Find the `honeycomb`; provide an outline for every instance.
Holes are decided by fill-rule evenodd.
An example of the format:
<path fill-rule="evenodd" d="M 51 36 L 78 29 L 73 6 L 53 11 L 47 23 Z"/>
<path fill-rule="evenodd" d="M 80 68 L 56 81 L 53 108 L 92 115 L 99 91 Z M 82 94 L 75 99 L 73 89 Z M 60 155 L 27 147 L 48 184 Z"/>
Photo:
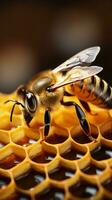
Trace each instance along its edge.
<path fill-rule="evenodd" d="M 13 103 L 4 104 L 5 101 L 11 99 L 17 99 L 16 92 L 8 95 L 0 94 L 0 200 L 4 199 L 11 200 L 53 200 L 91 199 L 98 200 L 100 199 L 105 200 L 112 199 L 112 110 L 101 109 L 90 104 L 91 113 L 86 113 L 88 121 L 90 122 L 92 136 L 97 140 L 91 141 L 89 139 L 82 131 L 75 113 L 74 109 L 62 106 L 61 105 L 57 112 L 52 113 L 52 125 L 47 140 L 41 143 L 43 129 L 38 127 L 43 124 L 43 110 L 40 109 L 38 116 L 35 116 L 31 123 L 30 127 L 27 127 L 19 106 L 15 109 L 12 122 L 10 122 L 10 115 Z M 77 98 L 78 97 L 69 97 L 65 96 L 64 101 L 74 101 L 81 105 Z"/>

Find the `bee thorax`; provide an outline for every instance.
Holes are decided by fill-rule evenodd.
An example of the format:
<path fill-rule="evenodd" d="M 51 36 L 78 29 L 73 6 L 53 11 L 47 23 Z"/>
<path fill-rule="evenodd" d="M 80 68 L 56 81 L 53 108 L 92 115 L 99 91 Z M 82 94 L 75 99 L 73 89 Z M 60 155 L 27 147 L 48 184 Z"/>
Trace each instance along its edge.
<path fill-rule="evenodd" d="M 55 105 L 59 103 L 63 96 L 63 89 L 61 88 L 59 89 L 54 92 L 49 92 L 47 91 L 43 93 L 40 97 L 40 101 L 42 105 L 48 108 L 51 108 L 52 109 Z"/>

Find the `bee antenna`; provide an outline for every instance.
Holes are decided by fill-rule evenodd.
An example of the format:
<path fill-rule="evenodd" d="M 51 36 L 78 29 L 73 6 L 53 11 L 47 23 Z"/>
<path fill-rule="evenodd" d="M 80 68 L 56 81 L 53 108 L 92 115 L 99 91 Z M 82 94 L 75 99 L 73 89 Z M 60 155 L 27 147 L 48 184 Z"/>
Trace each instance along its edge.
<path fill-rule="evenodd" d="M 8 100 L 3 103 L 6 104 L 10 102 L 15 102 L 15 100 Z"/>
<path fill-rule="evenodd" d="M 15 100 L 8 100 L 4 102 L 5 104 L 10 102 L 14 102 L 14 104 L 11 111 L 10 120 L 12 122 L 13 113 L 16 105 L 20 105 L 21 107 L 25 109 L 25 106 L 21 103 Z"/>
<path fill-rule="evenodd" d="M 17 104 L 18 103 L 15 103 L 12 108 L 10 116 L 10 120 L 12 123 L 12 118 L 15 107 Z"/>

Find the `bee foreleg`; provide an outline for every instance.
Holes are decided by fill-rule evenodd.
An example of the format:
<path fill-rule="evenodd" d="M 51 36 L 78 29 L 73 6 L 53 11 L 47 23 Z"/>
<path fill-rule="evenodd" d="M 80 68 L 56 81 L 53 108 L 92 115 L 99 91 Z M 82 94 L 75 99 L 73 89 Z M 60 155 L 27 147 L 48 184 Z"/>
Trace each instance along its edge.
<path fill-rule="evenodd" d="M 48 108 L 45 112 L 44 119 L 44 136 L 43 140 L 45 140 L 49 133 L 50 127 L 51 118 L 50 115 L 50 111 Z"/>
<path fill-rule="evenodd" d="M 65 106 L 74 106 L 76 111 L 77 116 L 79 120 L 79 122 L 84 132 L 88 137 L 91 141 L 95 140 L 94 141 L 96 140 L 91 136 L 90 126 L 88 122 L 85 114 L 81 107 L 76 103 L 74 102 L 65 102 L 61 101 L 61 104 Z"/>

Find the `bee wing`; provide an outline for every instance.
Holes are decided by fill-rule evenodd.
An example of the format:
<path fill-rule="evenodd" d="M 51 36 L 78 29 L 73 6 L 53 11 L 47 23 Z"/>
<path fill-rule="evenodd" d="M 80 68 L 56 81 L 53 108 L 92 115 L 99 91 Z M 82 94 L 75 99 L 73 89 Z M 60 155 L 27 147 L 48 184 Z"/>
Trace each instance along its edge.
<path fill-rule="evenodd" d="M 51 91 L 52 89 L 54 90 L 65 85 L 73 83 L 84 79 L 95 75 L 102 71 L 103 68 L 102 67 L 94 66 L 86 67 L 79 66 L 75 67 L 66 73 L 66 75 L 62 77 L 62 79 L 58 82 L 50 87 Z"/>
<path fill-rule="evenodd" d="M 96 58 L 96 57 L 98 54 L 100 50 L 100 47 L 99 46 L 95 46 L 95 47 L 88 48 L 80 52 L 69 59 L 67 60 L 63 63 L 57 67 L 53 70 L 51 71 L 54 73 L 56 73 L 60 71 L 67 71 L 76 66 L 87 66 L 91 64 Z"/>

